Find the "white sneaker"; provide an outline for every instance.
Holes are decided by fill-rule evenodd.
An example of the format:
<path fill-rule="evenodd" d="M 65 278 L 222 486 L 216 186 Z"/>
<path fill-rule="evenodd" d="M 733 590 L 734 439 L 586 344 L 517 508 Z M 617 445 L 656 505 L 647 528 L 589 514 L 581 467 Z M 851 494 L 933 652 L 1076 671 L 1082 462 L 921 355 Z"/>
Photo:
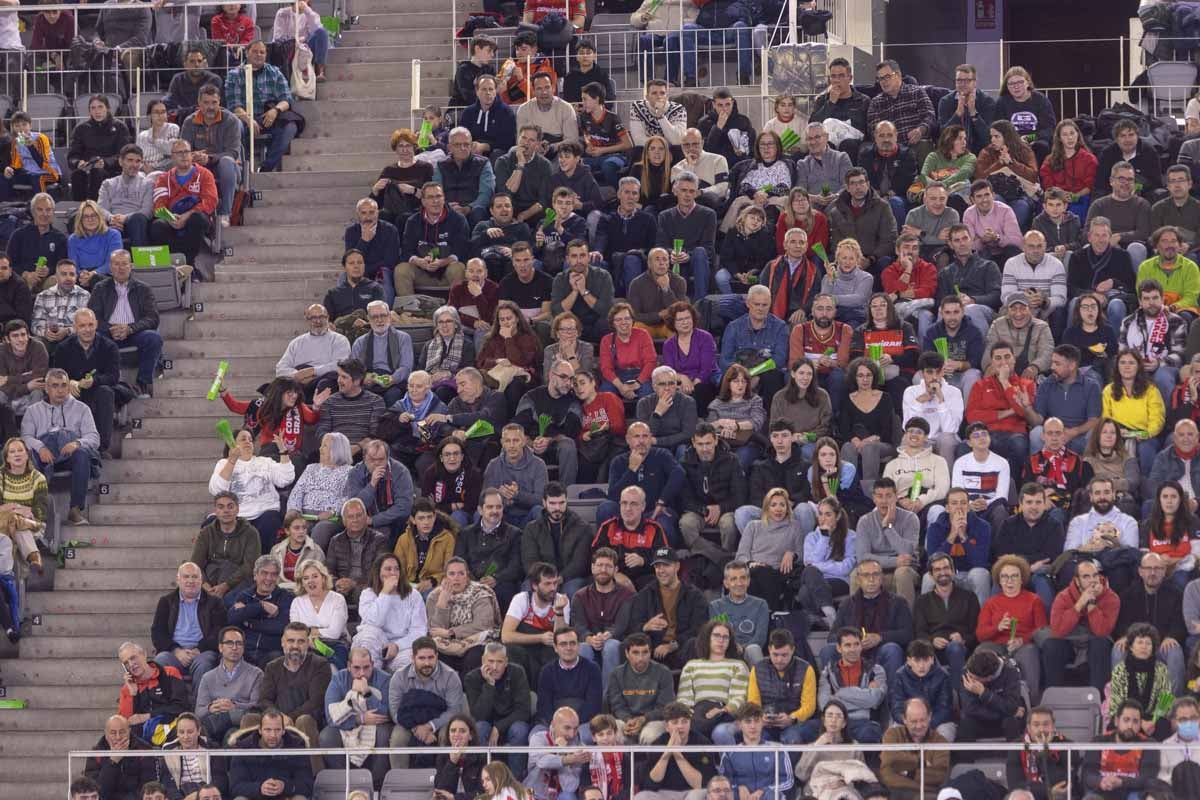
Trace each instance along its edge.
<path fill-rule="evenodd" d="M 219 215 L 218 217 L 220 226 L 223 228 L 229 228 L 231 225 L 231 220 L 229 215 Z"/>

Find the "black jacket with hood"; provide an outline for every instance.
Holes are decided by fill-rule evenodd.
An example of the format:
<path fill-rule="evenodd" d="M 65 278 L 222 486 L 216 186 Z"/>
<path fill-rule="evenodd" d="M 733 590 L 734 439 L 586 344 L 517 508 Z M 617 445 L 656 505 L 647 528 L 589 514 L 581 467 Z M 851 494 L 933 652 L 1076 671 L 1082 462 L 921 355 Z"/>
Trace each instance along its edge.
<path fill-rule="evenodd" d="M 703 150 L 709 152 L 724 156 L 729 167 L 733 167 L 735 163 L 749 157 L 756 134 L 750 119 L 738 110 L 737 102 L 734 98 L 731 115 L 723 128 L 717 125 L 718 115 L 715 110 L 707 113 L 698 121 L 697 127 L 704 138 Z M 728 134 L 735 130 L 745 135 L 745 142 L 741 153 L 737 152 Z"/>

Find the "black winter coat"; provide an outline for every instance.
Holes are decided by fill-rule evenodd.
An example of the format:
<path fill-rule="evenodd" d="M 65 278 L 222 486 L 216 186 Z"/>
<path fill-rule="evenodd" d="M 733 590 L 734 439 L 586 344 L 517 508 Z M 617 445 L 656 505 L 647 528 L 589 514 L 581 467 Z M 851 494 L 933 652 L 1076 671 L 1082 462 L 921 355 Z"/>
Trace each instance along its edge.
<path fill-rule="evenodd" d="M 118 763 L 113 763 L 109 757 L 89 758 L 83 774 L 99 783 L 101 800 L 141 800 L 141 787 L 147 782 L 160 781 L 161 760 L 154 758 L 124 758 Z M 135 751 L 149 751 L 154 748 L 131 734 L 129 749 Z M 106 751 L 110 749 L 107 740 L 102 736 L 93 749 Z"/>
<path fill-rule="evenodd" d="M 78 161 L 85 161 L 98 157 L 103 158 L 105 167 L 110 170 L 116 169 L 118 165 L 118 155 L 121 148 L 132 141 L 129 131 L 125 124 L 109 115 L 105 120 L 98 122 L 90 118 L 76 126 L 71 136 L 71 144 L 68 152 L 67 159 L 70 169 L 76 169 Z"/>
<path fill-rule="evenodd" d="M 132 277 L 129 280 L 129 304 L 135 320 L 131 326 L 131 335 L 145 330 L 157 330 L 159 323 L 159 315 L 151 288 L 143 282 Z M 98 331 L 108 337 L 111 327 L 109 321 L 117 305 L 117 293 L 114 278 L 105 278 L 93 289 L 87 307 L 94 312 L 98 321 Z"/>

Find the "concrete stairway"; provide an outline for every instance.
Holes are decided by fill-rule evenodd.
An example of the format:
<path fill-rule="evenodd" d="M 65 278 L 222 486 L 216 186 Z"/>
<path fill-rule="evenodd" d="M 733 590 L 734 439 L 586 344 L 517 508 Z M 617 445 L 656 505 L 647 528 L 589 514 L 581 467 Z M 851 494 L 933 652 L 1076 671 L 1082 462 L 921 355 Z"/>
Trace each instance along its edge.
<path fill-rule="evenodd" d="M 222 448 L 212 426 L 227 414 L 223 404 L 204 399 L 219 359 L 231 360 L 230 387 L 238 398 L 252 398 L 255 387 L 273 377 L 274 365 L 289 339 L 307 329 L 302 315 L 306 304 L 319 300 L 337 277 L 344 225 L 353 218 L 353 202 L 367 194 L 380 169 L 393 157 L 386 144 L 393 129 L 408 126 L 411 58 L 444 60 L 424 67 L 423 102 L 445 103 L 450 75 L 450 25 L 445 0 L 356 0 L 353 10 L 360 18 L 331 53 L 327 82 L 320 85 L 317 100 L 304 106 L 308 127 L 284 162 L 285 173 L 255 176 L 254 188 L 263 195 L 246 214 L 246 226 L 227 231 L 233 254 L 218 266 L 216 282 L 197 285 L 194 300 L 204 307 L 192 315 L 173 314 L 163 322 L 171 368 L 157 385 L 155 399 L 135 402 L 131 411 L 138 426 L 120 442 L 121 457 L 105 463 L 102 494 L 92 500 L 90 528 L 64 528 L 64 535 L 90 541 L 56 575 L 54 592 L 29 594 L 28 613 L 38 615 L 40 625 L 27 627 L 19 659 L 0 662 L 0 671 L 9 696 L 29 701 L 26 711 L 0 710 L 0 799 L 39 800 L 64 797 L 68 772 L 66 752 L 95 746 L 107 716 L 115 712 L 122 673 L 115 650 L 126 639 L 149 645 L 149 629 L 157 598 L 172 586 L 175 569 L 188 555 L 201 518 L 211 509 L 207 481 Z"/>

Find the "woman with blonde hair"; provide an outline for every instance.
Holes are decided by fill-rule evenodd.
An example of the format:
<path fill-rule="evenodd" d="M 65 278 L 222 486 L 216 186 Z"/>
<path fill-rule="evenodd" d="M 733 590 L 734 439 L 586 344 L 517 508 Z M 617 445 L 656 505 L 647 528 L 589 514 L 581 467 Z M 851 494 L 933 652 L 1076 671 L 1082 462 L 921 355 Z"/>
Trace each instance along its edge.
<path fill-rule="evenodd" d="M 760 517 L 746 524 L 738 544 L 736 560 L 748 564 L 750 571 L 750 594 L 765 599 L 773 611 L 785 610 L 785 595 L 788 580 L 797 564 L 797 555 L 802 552 L 805 533 L 804 525 L 794 512 L 787 490 L 781 487 L 769 489 L 764 498 Z"/>
<path fill-rule="evenodd" d="M 847 513 L 835 496 L 831 495 L 822 499 L 817 505 L 817 527 L 804 536 L 802 548 L 801 587 L 797 597 L 811 618 L 822 618 L 832 631 L 835 615 L 834 596 L 850 594 L 850 575 L 856 566 L 855 532 L 850 530 Z"/>
<path fill-rule="evenodd" d="M 725 294 L 733 293 L 732 279 L 736 278 L 740 283 L 748 285 L 756 281 L 759 274 L 768 263 L 777 256 L 773 233 L 766 227 L 767 215 L 763 209 L 755 205 L 747 205 L 738 215 L 734 230 L 725 235 L 720 251 L 721 267 L 716 273 L 714 279 L 719 292 Z"/>
<path fill-rule="evenodd" d="M 0 510 L 16 514 L 31 522 L 37 530 L 18 530 L 13 537 L 13 542 L 25 563 L 40 572 L 44 563 L 37 542 L 47 521 L 50 508 L 48 482 L 43 473 L 34 467 L 29 446 L 19 437 L 14 436 L 5 442 L 3 450 L 3 462 L 0 469 Z"/>
<path fill-rule="evenodd" d="M 500 760 L 495 760 L 487 764 L 482 770 L 481 779 L 484 800 L 530 800 L 531 794 L 514 776 L 507 764 Z"/>
<path fill-rule="evenodd" d="M 828 252 L 830 241 L 829 222 L 824 212 L 814 208 L 809 197 L 807 187 L 797 186 L 790 190 L 787 203 L 783 208 L 775 229 L 776 251 L 780 254 L 784 254 L 784 242 L 787 231 L 793 228 L 799 228 L 805 231 L 810 251 L 818 243 Z"/>
<path fill-rule="evenodd" d="M 639 202 L 645 211 L 654 216 L 676 203 L 671 189 L 671 175 L 672 163 L 669 144 L 663 136 L 653 135 L 646 140 L 640 161 L 632 163 L 627 171 L 627 175 L 637 178 L 640 183 Z"/>
<path fill-rule="evenodd" d="M 120 232 L 108 226 L 102 210 L 95 200 L 85 200 L 78 208 L 72 233 L 68 239 L 67 257 L 75 262 L 78 272 L 78 283 L 89 290 L 96 281 L 95 275 L 110 276 L 110 256 L 113 251 L 122 249 L 123 245 Z M 48 264 L 52 273 L 56 265 Z"/>
<path fill-rule="evenodd" d="M 290 607 L 290 622 L 298 622 L 309 626 L 314 649 L 324 647 L 332 650 L 334 654 L 328 658 L 339 670 L 346 667 L 349 653 L 347 627 L 348 619 L 348 608 L 344 597 L 333 589 L 334 582 L 330 572 L 323 562 L 310 560 L 302 563 L 297 570 L 296 595 Z"/>
<path fill-rule="evenodd" d="M 821 293 L 833 295 L 836 305 L 836 319 L 854 328 L 863 324 L 867 318 L 867 304 L 872 295 L 874 277 L 862 268 L 863 252 L 860 243 L 851 237 L 838 242 L 832 265 L 826 264 L 826 273 L 821 282 Z"/>
<path fill-rule="evenodd" d="M 1029 142 L 1039 162 L 1045 159 L 1050 150 L 1051 138 L 1057 123 L 1057 118 L 1052 105 L 1043 93 L 1036 91 L 1032 77 L 1023 66 L 1012 66 L 1005 72 L 996 106 L 994 119 L 1009 121 L 1016 129 L 1018 134 Z"/>

